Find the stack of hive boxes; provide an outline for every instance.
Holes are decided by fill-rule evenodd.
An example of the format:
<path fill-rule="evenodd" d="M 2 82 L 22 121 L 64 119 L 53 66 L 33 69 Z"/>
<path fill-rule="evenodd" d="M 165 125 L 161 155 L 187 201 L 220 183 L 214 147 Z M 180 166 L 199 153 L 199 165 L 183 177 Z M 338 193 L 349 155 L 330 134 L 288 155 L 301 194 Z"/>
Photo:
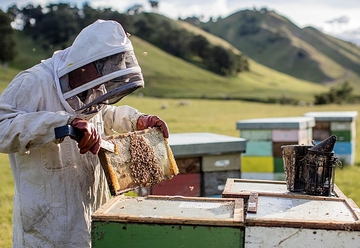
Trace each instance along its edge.
<path fill-rule="evenodd" d="M 241 163 L 240 159 L 241 155 L 246 149 L 246 140 L 241 138 L 209 133 L 182 133 L 178 134 L 172 134 L 169 139 L 169 144 L 171 148 L 178 166 L 180 173 L 170 180 L 164 181 L 159 184 L 151 188 L 151 195 L 168 195 L 172 196 L 177 195 L 198 197 L 199 196 L 216 196 L 220 197 L 225 185 L 227 178 L 231 177 L 240 178 L 241 174 L 240 171 Z"/>
<path fill-rule="evenodd" d="M 334 195 L 328 197 L 324 196 L 306 195 L 301 193 L 289 192 L 285 182 L 265 180 L 237 179 L 233 179 L 229 178 L 226 184 L 225 189 L 222 195 L 224 199 L 233 199 L 240 198 L 244 200 L 245 231 L 244 240 L 245 247 L 354 247 L 359 247 L 358 238 L 360 234 L 360 210 L 353 200 L 346 197 L 335 184 Z"/>
<path fill-rule="evenodd" d="M 348 198 L 336 187 L 333 196 L 328 197 L 299 194 L 287 191 L 286 182 L 259 180 L 247 180 L 228 178 L 221 198 L 164 196 L 130 197 L 119 195 L 111 199 L 92 214 L 91 229 L 92 247 L 113 247 L 119 244 L 126 247 L 227 247 L 359 247 L 360 225 L 360 210 L 353 200 Z"/>
<path fill-rule="evenodd" d="M 237 129 L 240 130 L 240 137 L 246 139 L 246 152 L 242 154 L 241 158 L 242 174 L 242 178 L 255 179 L 269 179 L 284 180 L 284 174 L 281 145 L 306 145 L 311 144 L 312 138 L 312 128 L 315 124 L 315 121 L 313 117 L 308 117 L 302 116 L 300 117 L 287 117 L 267 118 L 251 119 L 239 121 L 237 123 Z"/>
<path fill-rule="evenodd" d="M 192 247 L 244 247 L 244 212 L 242 199 L 230 199 L 198 197 L 155 196 L 141 197 L 136 197 L 116 196 L 106 203 L 93 214 L 91 225 L 92 247 L 131 247 L 135 248 L 146 247 L 171 248 Z"/>
<path fill-rule="evenodd" d="M 336 111 L 332 112 L 309 112 L 304 114 L 304 116 L 311 117 L 315 118 L 315 125 L 313 128 L 313 140 L 317 143 L 325 139 L 333 134 L 337 136 L 337 140 L 335 144 L 334 151 L 335 155 L 345 164 L 349 165 L 353 165 L 355 161 L 356 132 L 356 123 L 357 111 Z"/>

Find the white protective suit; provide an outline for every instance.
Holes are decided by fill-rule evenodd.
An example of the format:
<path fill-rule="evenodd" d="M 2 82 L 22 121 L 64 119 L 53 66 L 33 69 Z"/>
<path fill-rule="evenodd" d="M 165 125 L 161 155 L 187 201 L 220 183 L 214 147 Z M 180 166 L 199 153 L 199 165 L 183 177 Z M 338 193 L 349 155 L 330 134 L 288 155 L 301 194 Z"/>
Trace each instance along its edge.
<path fill-rule="evenodd" d="M 55 53 L 52 57 L 17 75 L 2 94 L 0 98 L 0 152 L 8 153 L 15 183 L 13 230 L 13 247 L 91 247 L 90 229 L 92 213 L 107 200 L 109 196 L 106 181 L 97 156 L 89 152 L 83 155 L 79 153 L 77 142 L 68 137 L 61 143 L 55 142 L 54 127 L 66 125 L 70 119 L 75 117 L 76 113 L 63 96 L 60 85 L 59 78 L 64 77 L 72 70 L 101 58 L 127 50 L 132 50 L 132 45 L 121 26 L 117 22 L 98 20 L 83 30 L 75 40 L 71 47 Z M 135 109 L 128 106 L 115 107 L 108 105 L 88 120 L 102 129 L 109 136 L 113 130 L 120 132 L 127 132 L 136 130 L 136 122 L 141 114 Z"/>

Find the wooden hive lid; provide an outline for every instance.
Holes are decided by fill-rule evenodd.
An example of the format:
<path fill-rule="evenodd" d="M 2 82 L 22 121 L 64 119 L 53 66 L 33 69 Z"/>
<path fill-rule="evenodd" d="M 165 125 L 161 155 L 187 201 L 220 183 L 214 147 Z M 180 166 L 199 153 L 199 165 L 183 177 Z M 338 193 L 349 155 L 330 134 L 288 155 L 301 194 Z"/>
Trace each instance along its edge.
<path fill-rule="evenodd" d="M 244 220 L 243 199 L 237 199 L 210 198 L 200 197 L 153 196 L 143 197 L 129 197 L 120 195 L 113 198 L 94 213 L 92 216 L 92 221 L 106 221 L 123 222 L 140 223 L 163 224 L 207 225 L 212 226 L 244 226 Z"/>

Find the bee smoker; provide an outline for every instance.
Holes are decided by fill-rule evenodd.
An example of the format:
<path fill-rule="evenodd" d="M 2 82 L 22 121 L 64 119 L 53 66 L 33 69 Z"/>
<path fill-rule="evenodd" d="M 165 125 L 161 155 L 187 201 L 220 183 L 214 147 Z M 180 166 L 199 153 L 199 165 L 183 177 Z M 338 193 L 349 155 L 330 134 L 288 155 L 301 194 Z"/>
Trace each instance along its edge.
<path fill-rule="evenodd" d="M 330 196 L 333 192 L 335 171 L 334 167 L 340 163 L 333 151 L 337 136 L 333 135 L 314 146 L 298 145 L 290 145 L 282 146 L 283 161 L 287 187 L 288 190 L 292 192 L 305 192 L 306 194 L 315 195 Z"/>
<path fill-rule="evenodd" d="M 286 146 L 281 146 L 282 150 L 282 155 L 285 175 L 286 181 L 287 189 L 292 192 L 299 192 L 304 191 L 305 185 L 305 176 L 306 178 L 305 171 L 305 158 L 309 150 L 313 146 L 303 145 L 284 145 Z"/>
<path fill-rule="evenodd" d="M 305 190 L 306 194 L 315 195 L 329 196 L 333 193 L 334 185 L 335 167 L 339 162 L 333 151 L 334 146 L 337 139 L 335 135 L 332 135 L 315 146 L 309 149 L 305 158 Z"/>

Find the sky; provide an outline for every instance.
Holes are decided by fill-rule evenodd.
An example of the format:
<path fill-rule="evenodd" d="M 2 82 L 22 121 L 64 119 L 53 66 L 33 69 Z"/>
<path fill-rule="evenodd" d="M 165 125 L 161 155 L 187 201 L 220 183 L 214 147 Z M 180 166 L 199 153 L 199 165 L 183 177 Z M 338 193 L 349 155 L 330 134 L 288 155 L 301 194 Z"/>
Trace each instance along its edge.
<path fill-rule="evenodd" d="M 203 21 L 207 21 L 211 17 L 216 18 L 220 17 L 224 18 L 231 14 L 244 9 L 259 9 L 265 7 L 269 10 L 272 10 L 288 19 L 301 28 L 308 26 L 314 27 L 328 34 L 343 38 L 348 40 L 355 39 L 359 39 L 359 46 L 360 44 L 360 1 L 356 0 L 257 0 L 158 0 L 158 12 L 175 20 L 179 17 L 184 18 L 191 16 L 203 17 Z M 135 4 L 142 4 L 145 11 L 151 11 L 149 0 L 88 0 L 87 2 L 94 8 L 109 7 L 120 12 L 125 12 L 127 9 Z M 49 3 L 54 3 L 63 2 L 76 4 L 79 8 L 86 0 L 65 0 L 61 1 L 57 0 L 1 0 L 0 7 L 2 10 L 6 11 L 8 7 L 15 3 L 19 8 L 31 3 L 35 5 L 39 4 L 44 7 Z"/>

